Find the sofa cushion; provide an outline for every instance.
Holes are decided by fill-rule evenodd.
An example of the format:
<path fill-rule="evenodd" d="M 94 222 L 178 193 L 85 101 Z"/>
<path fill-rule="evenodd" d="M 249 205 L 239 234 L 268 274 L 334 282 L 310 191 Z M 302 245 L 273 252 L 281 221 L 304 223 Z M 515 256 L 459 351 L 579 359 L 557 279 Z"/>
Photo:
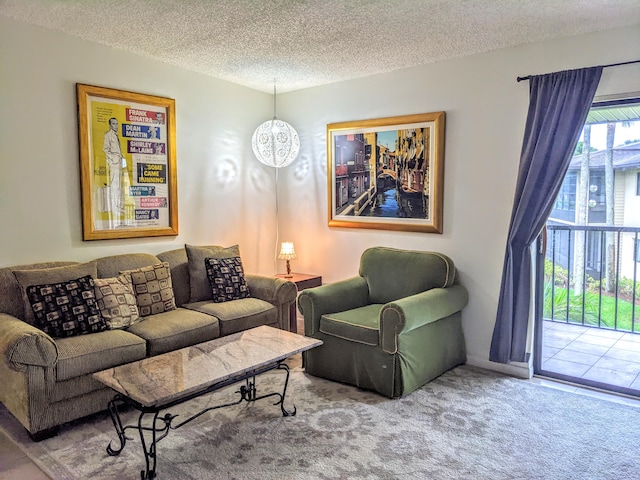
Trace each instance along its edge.
<path fill-rule="evenodd" d="M 56 381 L 62 381 L 92 373 L 144 358 L 146 354 L 146 345 L 144 339 L 123 330 L 108 330 L 91 335 L 85 335 L 76 337 L 60 339 L 56 341 L 59 353 L 56 371 Z"/>
<path fill-rule="evenodd" d="M 122 254 L 100 257 L 95 260 L 97 267 L 97 273 L 99 278 L 110 278 L 117 277 L 121 271 L 136 269 L 160 263 L 161 260 L 156 256 L 146 253 L 126 253 Z"/>
<path fill-rule="evenodd" d="M 240 257 L 232 257 L 230 258 L 206 258 L 205 262 L 208 281 L 212 291 L 213 301 L 217 303 L 233 300 L 237 300 L 250 297 L 250 293 L 246 282 Z"/>
<path fill-rule="evenodd" d="M 133 288 L 131 276 L 127 274 L 116 277 L 94 280 L 95 286 L 97 306 L 110 329 L 116 329 L 125 328 L 139 321 L 140 319 L 139 312 Z"/>
<path fill-rule="evenodd" d="M 176 309 L 169 265 L 166 261 L 161 263 L 132 270 L 121 271 L 120 273 L 124 275 L 128 274 L 131 275 L 133 285 L 140 316 L 148 316 Z"/>
<path fill-rule="evenodd" d="M 63 282 L 52 284 L 32 285 L 27 287 L 27 295 L 30 301 L 35 320 L 35 326 L 54 338 L 66 337 L 99 332 L 106 329 L 107 325 L 96 304 L 94 280 L 88 274 L 87 276 Z"/>
<path fill-rule="evenodd" d="M 337 313 L 326 314 L 321 317 L 319 329 L 322 333 L 351 341 L 368 345 L 379 345 L 379 314 L 383 304 L 371 304 L 369 305 Z"/>
<path fill-rule="evenodd" d="M 188 260 L 190 283 L 190 296 L 189 303 L 197 302 L 205 300 L 212 300 L 212 293 L 207 276 L 205 262 L 205 258 L 227 258 L 240 256 L 239 246 L 235 245 L 227 248 L 219 246 L 199 246 L 185 245 Z"/>
<path fill-rule="evenodd" d="M 185 309 L 193 310 L 217 317 L 219 321 L 220 335 L 224 336 L 255 327 L 263 325 L 273 325 L 278 323 L 278 315 L 277 308 L 268 302 L 255 298 L 244 298 L 246 299 L 234 300 L 221 303 L 217 303 L 210 301 L 197 302 L 183 305 Z"/>
<path fill-rule="evenodd" d="M 181 306 L 186 303 L 189 303 L 190 295 L 190 280 L 188 266 L 188 261 L 186 251 L 184 247 L 168 251 L 157 254 L 158 259 L 163 262 L 168 262 L 170 266 L 173 288 L 176 306 Z"/>
<path fill-rule="evenodd" d="M 147 355 L 151 356 L 160 354 L 211 340 L 220 336 L 220 330 L 217 318 L 199 312 L 181 308 L 147 317 L 129 328 L 128 331 L 146 340 L 147 344 Z"/>
<path fill-rule="evenodd" d="M 34 316 L 29 299 L 26 292 L 28 286 L 34 285 L 51 284 L 68 281 L 89 275 L 93 278 L 96 278 L 96 263 L 93 261 L 88 263 L 41 269 L 15 270 L 13 272 L 16 279 L 19 284 L 24 306 L 24 321 L 34 326 Z"/>

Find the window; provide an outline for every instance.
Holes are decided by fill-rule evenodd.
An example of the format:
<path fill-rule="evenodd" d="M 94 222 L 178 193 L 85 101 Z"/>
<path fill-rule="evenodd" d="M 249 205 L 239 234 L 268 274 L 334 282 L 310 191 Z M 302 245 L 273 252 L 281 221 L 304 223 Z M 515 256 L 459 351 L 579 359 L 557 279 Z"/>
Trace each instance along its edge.
<path fill-rule="evenodd" d="M 560 191 L 556 200 L 555 209 L 562 210 L 575 211 L 576 201 L 577 171 L 568 172 L 562 185 Z"/>
<path fill-rule="evenodd" d="M 640 196 L 640 172 L 637 172 L 637 188 L 636 195 L 639 196 Z"/>

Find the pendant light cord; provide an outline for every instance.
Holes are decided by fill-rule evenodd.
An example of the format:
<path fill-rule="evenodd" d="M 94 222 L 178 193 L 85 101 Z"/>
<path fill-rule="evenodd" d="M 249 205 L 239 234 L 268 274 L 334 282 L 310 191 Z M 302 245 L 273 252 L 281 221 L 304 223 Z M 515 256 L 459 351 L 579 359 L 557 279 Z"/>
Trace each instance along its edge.
<path fill-rule="evenodd" d="M 279 215 L 278 192 L 278 168 L 275 168 L 275 194 L 276 216 L 276 240 L 275 247 L 274 264 L 274 268 L 276 275 L 278 272 L 277 261 L 279 253 L 278 247 L 279 243 Z"/>
<path fill-rule="evenodd" d="M 273 102 L 273 106 L 274 114 L 273 119 L 276 119 L 276 90 L 275 79 L 274 82 L 274 89 Z"/>
<path fill-rule="evenodd" d="M 276 217 L 276 240 L 275 245 L 274 268 L 276 275 L 278 271 L 277 263 L 279 252 L 279 213 L 278 190 L 278 174 L 279 168 L 275 166 L 275 195 Z M 276 120 L 276 81 L 274 78 L 274 83 L 273 108 L 274 112 L 273 119 Z"/>

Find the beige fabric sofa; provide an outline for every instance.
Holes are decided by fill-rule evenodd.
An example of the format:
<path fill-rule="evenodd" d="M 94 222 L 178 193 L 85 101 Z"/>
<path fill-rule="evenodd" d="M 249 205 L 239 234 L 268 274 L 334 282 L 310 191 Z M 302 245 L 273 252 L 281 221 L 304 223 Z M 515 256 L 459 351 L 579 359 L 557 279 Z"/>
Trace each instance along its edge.
<path fill-rule="evenodd" d="M 120 271 L 169 262 L 176 309 L 144 317 L 141 321 L 125 329 L 108 330 L 65 338 L 53 338 L 37 328 L 25 322 L 25 306 L 19 284 L 13 271 L 20 270 L 45 269 L 78 264 L 74 262 L 53 262 L 0 268 L 0 401 L 28 431 L 32 439 L 38 440 L 55 434 L 58 425 L 105 409 L 114 392 L 92 378 L 93 373 L 104 369 L 188 346 L 261 325 L 269 325 L 288 330 L 290 306 L 296 301 L 296 284 L 277 278 L 245 274 L 251 297 L 222 303 L 207 300 L 190 303 L 190 271 L 186 249 L 182 248 L 155 255 L 142 253 L 126 254 L 95 259 L 97 278 L 117 277 Z"/>

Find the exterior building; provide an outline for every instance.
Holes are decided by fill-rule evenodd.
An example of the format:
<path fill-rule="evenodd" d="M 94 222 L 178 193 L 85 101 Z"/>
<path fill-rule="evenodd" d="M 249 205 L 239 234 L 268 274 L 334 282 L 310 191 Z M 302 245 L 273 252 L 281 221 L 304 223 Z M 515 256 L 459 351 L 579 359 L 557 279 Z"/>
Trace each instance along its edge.
<path fill-rule="evenodd" d="M 640 142 L 614 147 L 613 152 L 614 186 L 614 227 L 640 227 Z M 579 210 L 580 166 L 583 155 L 579 154 L 573 157 L 549 219 L 550 225 L 578 225 L 577 213 Z M 606 226 L 605 161 L 606 150 L 590 152 L 587 218 L 587 226 Z M 640 267 L 640 240 L 635 232 L 621 233 L 618 252 L 620 276 L 632 279 Z M 588 231 L 585 252 L 586 273 L 597 280 L 602 277 L 603 249 L 605 237 L 601 231 Z M 555 245 L 556 256 L 555 262 L 566 269 L 570 262 L 569 254 L 573 249 L 573 241 L 568 237 L 569 231 L 556 232 Z"/>

